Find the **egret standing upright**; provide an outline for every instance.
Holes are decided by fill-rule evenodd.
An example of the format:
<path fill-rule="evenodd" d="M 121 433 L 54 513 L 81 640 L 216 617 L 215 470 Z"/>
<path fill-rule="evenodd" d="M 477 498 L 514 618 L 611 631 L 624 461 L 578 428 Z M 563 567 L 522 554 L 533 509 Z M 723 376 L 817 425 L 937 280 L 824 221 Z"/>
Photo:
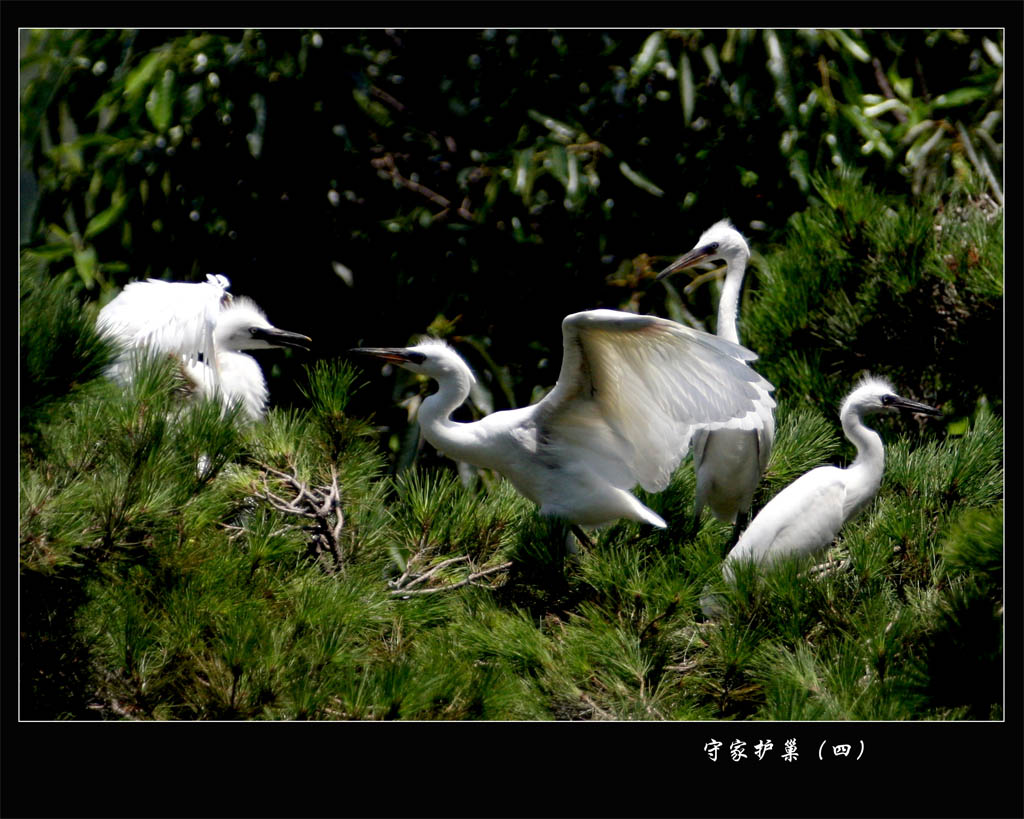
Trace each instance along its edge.
<path fill-rule="evenodd" d="M 528 407 L 495 412 L 476 422 L 458 424 L 449 418 L 468 396 L 474 377 L 466 362 L 444 342 L 432 339 L 408 348 L 358 348 L 352 352 L 370 355 L 437 379 L 439 389 L 420 404 L 418 420 L 425 438 L 450 457 L 501 473 L 525 496 L 539 505 L 541 514 L 556 517 L 578 526 L 599 527 L 622 517 L 664 527 L 665 521 L 628 491 L 638 483 L 651 493 L 663 490 L 687 450 L 695 427 L 749 429 L 756 425 L 770 385 L 745 363 L 756 356 L 738 345 L 665 319 L 610 310 L 594 310 L 571 314 L 563 320 L 563 362 L 556 386 L 541 401 Z"/>
<path fill-rule="evenodd" d="M 693 457 L 696 476 L 695 516 L 698 521 L 705 503 L 719 520 L 734 525 L 734 538 L 746 524 L 754 493 L 768 462 L 774 438 L 773 402 L 766 393 L 759 405 L 758 423 L 752 428 L 744 429 L 697 430 L 693 440 Z M 719 301 L 716 333 L 720 337 L 739 345 L 737 317 L 742 284 L 750 251 L 742 235 L 726 220 L 721 220 L 703 233 L 694 248 L 660 273 L 659 280 L 706 260 L 723 259 L 726 265 L 726 274 Z"/>
<path fill-rule="evenodd" d="M 255 302 L 245 297 L 233 297 L 228 291 L 230 283 L 224 275 L 210 275 L 201 283 L 169 282 L 154 279 L 127 284 L 122 292 L 101 310 L 97 322 L 98 331 L 120 343 L 121 352 L 107 374 L 122 384 L 131 383 L 133 352 L 144 349 L 180 359 L 182 373 L 188 381 L 192 394 L 219 399 L 225 407 L 240 403 L 245 416 L 254 421 L 262 417 L 268 395 L 266 383 L 258 363 L 242 350 L 294 347 L 308 349 L 311 341 L 307 336 L 275 328 Z"/>
<path fill-rule="evenodd" d="M 933 407 L 898 396 L 888 382 L 868 376 L 863 379 L 844 401 L 840 414 L 841 423 L 846 436 L 857 448 L 857 456 L 849 467 L 822 466 L 809 471 L 774 496 L 755 517 L 726 558 L 722 573 L 728 581 L 734 580 L 734 566 L 744 561 L 767 567 L 789 557 L 810 556 L 826 548 L 834 539 L 843 525 L 867 506 L 878 491 L 884 470 L 884 449 L 880 435 L 864 424 L 864 417 L 876 414 L 891 414 L 899 410 L 938 416 L 942 413 Z M 713 597 L 701 601 L 706 614 L 718 613 L 719 607 Z"/>

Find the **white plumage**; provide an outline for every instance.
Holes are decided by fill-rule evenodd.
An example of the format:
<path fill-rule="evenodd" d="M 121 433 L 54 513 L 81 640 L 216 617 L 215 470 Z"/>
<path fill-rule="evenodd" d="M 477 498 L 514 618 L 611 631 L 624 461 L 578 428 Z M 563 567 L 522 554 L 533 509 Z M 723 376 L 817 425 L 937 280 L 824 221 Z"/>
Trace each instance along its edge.
<path fill-rule="evenodd" d="M 774 405 L 766 391 L 759 405 L 759 421 L 752 429 L 734 430 L 697 430 L 693 442 L 693 457 L 696 475 L 695 515 L 698 519 L 705 504 L 718 519 L 727 523 L 744 525 L 749 512 L 754 493 L 768 462 L 774 438 Z M 750 251 L 742 235 L 726 220 L 722 220 L 703 233 L 694 248 L 659 274 L 660 279 L 709 259 L 723 259 L 726 264 L 726 274 L 718 306 L 717 336 L 739 345 L 737 319 L 741 288 Z"/>
<path fill-rule="evenodd" d="M 438 391 L 422 401 L 418 419 L 425 438 L 448 457 L 502 473 L 521 493 L 539 505 L 541 513 L 593 528 L 625 517 L 663 527 L 666 523 L 628 491 L 638 484 L 650 492 L 663 491 L 687 450 L 695 428 L 749 429 L 758 424 L 770 385 L 745 364 L 756 356 L 738 345 L 665 319 L 610 310 L 595 310 L 571 314 L 563 320 L 563 362 L 556 386 L 538 403 L 524 408 L 497 412 L 471 424 L 454 422 L 449 416 L 467 399 L 474 378 L 469 367 L 455 351 L 434 339 L 409 348 L 358 348 L 356 352 L 372 355 L 438 380 Z"/>
<path fill-rule="evenodd" d="M 727 557 L 723 572 L 727 580 L 734 577 L 732 566 L 745 560 L 761 565 L 770 565 L 788 557 L 812 555 L 826 548 L 834 539 L 843 525 L 869 504 L 879 489 L 884 469 L 884 450 L 880 435 L 863 424 L 866 416 L 902 410 L 940 416 L 940 410 L 900 397 L 886 381 L 866 376 L 848 396 L 842 406 L 840 416 L 845 436 L 856 446 L 857 456 L 849 467 L 823 466 L 809 471 L 777 494 L 756 516 Z"/>
<path fill-rule="evenodd" d="M 225 407 L 239 402 L 246 417 L 256 420 L 262 417 L 268 394 L 265 380 L 256 359 L 240 351 L 286 346 L 308 348 L 311 339 L 303 335 L 277 329 L 270 324 L 262 310 L 250 299 L 228 294 L 229 280 L 223 275 L 209 275 L 203 283 L 168 282 L 153 279 L 127 284 L 120 294 L 101 310 L 97 322 L 97 330 L 120 343 L 121 351 L 107 374 L 124 385 L 132 380 L 135 351 L 144 350 L 173 356 L 180 359 L 183 372 L 197 395 L 219 399 Z"/>

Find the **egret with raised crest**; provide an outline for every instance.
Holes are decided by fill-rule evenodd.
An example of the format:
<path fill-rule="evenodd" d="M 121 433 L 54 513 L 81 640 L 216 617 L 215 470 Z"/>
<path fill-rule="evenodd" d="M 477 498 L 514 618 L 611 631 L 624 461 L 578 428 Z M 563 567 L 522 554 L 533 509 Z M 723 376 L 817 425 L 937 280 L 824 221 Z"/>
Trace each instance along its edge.
<path fill-rule="evenodd" d="M 744 561 L 761 566 L 770 566 L 786 558 L 811 556 L 827 548 L 833 541 L 844 524 L 865 508 L 878 492 L 884 469 L 884 449 L 881 437 L 864 423 L 865 417 L 902 411 L 941 416 L 939 409 L 899 396 L 886 380 L 866 376 L 846 398 L 841 408 L 840 417 L 844 433 L 857 449 L 856 459 L 848 467 L 822 466 L 807 472 L 774 496 L 751 522 L 727 557 L 723 569 L 725 580 L 732 582 L 735 577 L 734 566 Z M 705 613 L 712 616 L 721 610 L 714 594 L 701 601 Z"/>
<path fill-rule="evenodd" d="M 141 350 L 172 356 L 180 360 L 182 373 L 192 394 L 219 399 L 225 407 L 239 403 L 245 417 L 256 421 L 263 416 L 268 395 L 266 382 L 258 363 L 243 351 L 279 347 L 309 348 L 312 339 L 304 335 L 277 329 L 267 319 L 265 314 L 250 298 L 233 296 L 228 291 L 230 283 L 224 275 L 210 275 L 201 283 L 174 282 L 152 279 L 130 283 L 100 311 L 97 322 L 98 332 L 117 341 L 121 351 L 107 373 L 121 384 L 131 383 L 135 351 Z"/>

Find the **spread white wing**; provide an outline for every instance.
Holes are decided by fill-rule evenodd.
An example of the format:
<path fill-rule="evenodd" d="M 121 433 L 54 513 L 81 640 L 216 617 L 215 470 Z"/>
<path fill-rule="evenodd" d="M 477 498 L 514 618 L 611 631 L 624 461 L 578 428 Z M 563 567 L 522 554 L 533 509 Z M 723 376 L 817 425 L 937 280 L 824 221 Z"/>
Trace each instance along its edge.
<path fill-rule="evenodd" d="M 101 310 L 97 322 L 99 332 L 121 342 L 125 354 L 134 349 L 147 348 L 157 352 L 183 356 L 186 364 L 202 362 L 211 368 L 215 380 L 220 380 L 213 336 L 218 315 L 223 307 L 230 303 L 231 295 L 226 291 L 230 284 L 226 276 L 207 276 L 207 282 L 197 283 L 169 282 L 152 279 L 128 284 L 121 293 Z"/>
<path fill-rule="evenodd" d="M 540 440 L 544 446 L 570 449 L 589 458 L 617 487 L 630 488 L 638 483 L 649 491 L 662 491 L 688 450 L 694 429 L 757 429 L 775 404 L 769 393 L 773 387 L 746 364 L 757 356 L 743 347 L 665 319 L 610 310 L 592 310 L 568 315 L 563 321 L 563 363 L 556 387 L 536 406 Z"/>

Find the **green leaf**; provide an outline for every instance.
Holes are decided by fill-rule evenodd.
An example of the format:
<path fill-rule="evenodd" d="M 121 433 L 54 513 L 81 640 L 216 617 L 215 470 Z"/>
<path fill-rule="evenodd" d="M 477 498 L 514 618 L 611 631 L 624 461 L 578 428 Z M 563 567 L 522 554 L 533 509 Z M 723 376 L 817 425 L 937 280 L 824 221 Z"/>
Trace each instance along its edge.
<path fill-rule="evenodd" d="M 648 36 L 635 60 L 630 72 L 631 85 L 650 73 L 658 57 L 658 52 L 661 47 L 664 37 L 663 32 L 657 31 Z"/>
<path fill-rule="evenodd" d="M 97 254 L 95 248 L 90 245 L 74 252 L 74 259 L 76 268 L 87 289 L 92 289 L 95 284 L 96 277 L 98 272 L 97 259 Z"/>
<path fill-rule="evenodd" d="M 691 124 L 695 101 L 695 93 L 691 66 L 687 55 L 685 54 L 681 57 L 679 70 L 680 80 L 680 91 L 683 110 L 684 122 L 687 126 Z"/>
<path fill-rule="evenodd" d="M 89 239 L 107 229 L 118 220 L 128 204 L 128 197 L 115 195 L 112 204 L 92 218 L 87 225 L 84 234 L 84 239 Z"/>
<path fill-rule="evenodd" d="M 862 62 L 869 62 L 870 56 L 863 46 L 857 42 L 844 31 L 841 29 L 834 29 L 832 32 L 846 50 L 849 53 L 856 59 Z"/>
<path fill-rule="evenodd" d="M 894 78 L 891 82 L 894 91 L 899 97 L 905 101 L 909 101 L 911 97 L 913 82 L 912 78 Z"/>
<path fill-rule="evenodd" d="M 532 148 L 528 148 L 514 152 L 514 163 L 513 190 L 522 196 L 524 202 L 529 202 L 530 194 L 535 174 L 534 152 Z"/>
<path fill-rule="evenodd" d="M 565 123 L 555 119 L 535 110 L 528 110 L 528 116 L 541 124 L 551 132 L 551 137 L 564 144 L 568 144 L 577 138 L 578 135 L 576 130 Z"/>
<path fill-rule="evenodd" d="M 544 163 L 545 168 L 565 187 L 568 185 L 568 164 L 567 153 L 564 147 L 559 145 L 554 147 L 548 151 L 548 155 Z"/>
<path fill-rule="evenodd" d="M 366 114 L 383 127 L 388 127 L 392 124 L 390 114 L 387 108 L 383 105 L 375 100 L 371 99 L 367 93 L 358 88 L 353 88 L 352 93 L 353 98 Z"/>
<path fill-rule="evenodd" d="M 863 112 L 866 117 L 871 118 L 877 117 L 886 112 L 892 110 L 906 110 L 906 106 L 897 99 L 888 99 L 881 102 L 863 108 Z"/>
<path fill-rule="evenodd" d="M 252 131 L 245 136 L 247 140 L 250 152 L 254 158 L 259 158 L 262 148 L 267 112 L 266 101 L 264 95 L 257 93 L 253 93 L 250 99 L 250 106 L 253 110 L 255 115 L 255 125 Z"/>
<path fill-rule="evenodd" d="M 161 133 L 166 132 L 170 124 L 173 111 L 173 98 L 172 94 L 174 81 L 174 72 L 168 68 L 164 73 L 160 82 L 154 86 L 149 95 L 145 106 L 147 114 L 154 127 Z"/>
<path fill-rule="evenodd" d="M 47 237 L 55 244 L 65 244 L 73 248 L 75 242 L 71 234 L 56 224 L 50 224 L 47 229 Z"/>
<path fill-rule="evenodd" d="M 631 182 L 638 187 L 656 196 L 662 196 L 665 192 L 641 175 L 631 169 L 627 163 L 621 162 L 619 165 L 620 172 Z"/>
<path fill-rule="evenodd" d="M 934 99 L 933 104 L 934 108 L 953 107 L 966 104 L 985 97 L 989 94 L 989 89 L 980 87 L 972 87 L 958 89 L 947 94 L 940 95 Z"/>
<path fill-rule="evenodd" d="M 27 250 L 26 252 L 33 256 L 46 261 L 54 261 L 62 259 L 73 253 L 74 250 L 72 245 L 67 243 L 58 243 L 54 244 L 49 244 Z"/>
<path fill-rule="evenodd" d="M 58 111 L 61 143 L 53 150 L 53 155 L 68 167 L 75 173 L 82 173 L 84 169 L 84 163 L 77 126 L 68 109 L 66 101 L 61 101 Z"/>
<path fill-rule="evenodd" d="M 167 55 L 161 51 L 150 54 L 141 61 L 138 67 L 129 74 L 125 81 L 124 90 L 125 96 L 130 98 L 138 96 L 152 80 L 158 69 L 166 62 Z"/>
<path fill-rule="evenodd" d="M 969 420 L 967 417 L 963 417 L 948 423 L 946 431 L 949 437 L 959 437 L 965 435 L 969 428 Z"/>

